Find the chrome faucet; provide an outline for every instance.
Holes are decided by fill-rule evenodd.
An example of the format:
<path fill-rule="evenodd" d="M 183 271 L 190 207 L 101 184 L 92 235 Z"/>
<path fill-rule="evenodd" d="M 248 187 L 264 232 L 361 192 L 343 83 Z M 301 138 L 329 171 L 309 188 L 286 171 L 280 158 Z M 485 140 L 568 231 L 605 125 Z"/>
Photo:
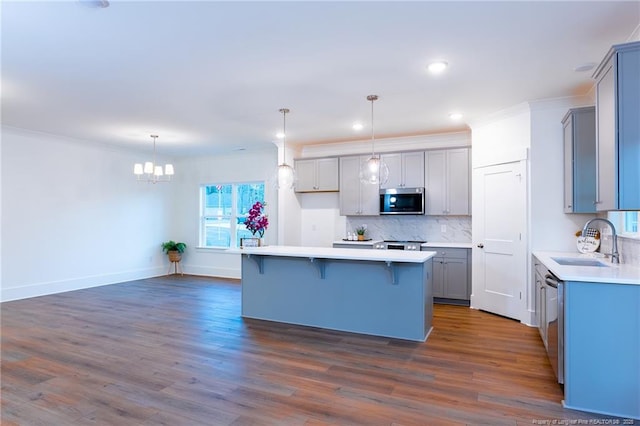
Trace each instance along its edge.
<path fill-rule="evenodd" d="M 592 223 L 596 221 L 600 221 L 605 223 L 609 225 L 612 231 L 612 245 L 611 262 L 615 264 L 619 264 L 619 254 L 617 246 L 617 236 L 615 228 L 613 223 L 606 219 L 597 217 L 588 221 L 584 226 L 582 230 L 582 237 L 586 236 L 587 230 Z"/>

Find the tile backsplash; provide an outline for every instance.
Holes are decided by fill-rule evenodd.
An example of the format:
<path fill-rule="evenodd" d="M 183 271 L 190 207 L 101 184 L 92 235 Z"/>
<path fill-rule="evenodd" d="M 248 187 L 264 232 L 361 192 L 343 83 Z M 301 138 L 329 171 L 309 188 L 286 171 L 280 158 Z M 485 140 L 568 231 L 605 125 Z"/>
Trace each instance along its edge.
<path fill-rule="evenodd" d="M 471 216 L 413 216 L 409 215 L 395 216 L 367 217 L 347 217 L 346 224 L 346 230 L 352 232 L 361 225 L 367 224 L 367 238 L 386 240 L 421 240 L 433 242 L 471 242 Z"/>
<path fill-rule="evenodd" d="M 620 254 L 620 263 L 640 265 L 640 239 L 630 238 L 622 236 L 617 237 L 618 250 Z M 612 248 L 611 235 L 602 229 L 603 234 L 601 244 L 599 251 L 607 255 L 611 253 Z"/>

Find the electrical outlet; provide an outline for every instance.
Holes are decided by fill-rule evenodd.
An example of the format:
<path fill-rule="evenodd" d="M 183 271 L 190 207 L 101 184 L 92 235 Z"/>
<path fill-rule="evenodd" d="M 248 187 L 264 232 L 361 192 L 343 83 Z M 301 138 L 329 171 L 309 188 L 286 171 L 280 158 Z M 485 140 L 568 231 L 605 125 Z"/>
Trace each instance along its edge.
<path fill-rule="evenodd" d="M 441 225 L 441 233 L 446 233 L 447 231 L 447 226 L 445 225 Z"/>

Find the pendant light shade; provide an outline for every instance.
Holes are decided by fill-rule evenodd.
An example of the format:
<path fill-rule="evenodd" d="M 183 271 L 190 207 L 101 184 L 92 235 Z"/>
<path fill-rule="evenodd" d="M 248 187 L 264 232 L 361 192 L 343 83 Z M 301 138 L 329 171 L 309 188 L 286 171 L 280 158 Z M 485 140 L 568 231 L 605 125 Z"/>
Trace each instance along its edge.
<path fill-rule="evenodd" d="M 137 178 L 138 181 L 150 183 L 168 182 L 174 174 L 174 169 L 172 164 L 167 164 L 163 167 L 156 164 L 156 140 L 159 135 L 150 135 L 153 140 L 153 156 L 152 161 L 147 161 L 144 163 L 138 163 L 134 164 L 134 174 Z"/>
<path fill-rule="evenodd" d="M 293 189 L 296 182 L 296 176 L 295 169 L 291 166 L 286 163 L 286 114 L 290 112 L 290 110 L 286 108 L 283 108 L 279 110 L 283 115 L 283 130 L 282 135 L 283 141 L 283 161 L 277 168 L 276 175 L 277 185 L 278 189 Z"/>
<path fill-rule="evenodd" d="M 367 95 L 367 100 L 371 102 L 371 138 L 372 154 L 366 161 L 361 164 L 359 176 L 362 183 L 367 184 L 380 185 L 387 182 L 389 175 L 388 166 L 382 160 L 380 156 L 375 154 L 375 147 L 374 124 L 373 105 L 374 101 L 378 99 L 378 95 Z"/>

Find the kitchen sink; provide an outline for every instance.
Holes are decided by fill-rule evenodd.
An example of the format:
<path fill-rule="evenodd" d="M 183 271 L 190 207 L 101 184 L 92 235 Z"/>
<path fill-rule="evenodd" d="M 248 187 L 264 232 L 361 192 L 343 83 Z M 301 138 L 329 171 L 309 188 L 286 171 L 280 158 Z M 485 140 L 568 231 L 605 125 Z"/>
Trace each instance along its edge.
<path fill-rule="evenodd" d="M 601 267 L 608 267 L 610 266 L 598 260 L 592 259 L 577 258 L 567 257 L 552 257 L 551 259 L 560 265 L 567 266 L 578 266 Z"/>

